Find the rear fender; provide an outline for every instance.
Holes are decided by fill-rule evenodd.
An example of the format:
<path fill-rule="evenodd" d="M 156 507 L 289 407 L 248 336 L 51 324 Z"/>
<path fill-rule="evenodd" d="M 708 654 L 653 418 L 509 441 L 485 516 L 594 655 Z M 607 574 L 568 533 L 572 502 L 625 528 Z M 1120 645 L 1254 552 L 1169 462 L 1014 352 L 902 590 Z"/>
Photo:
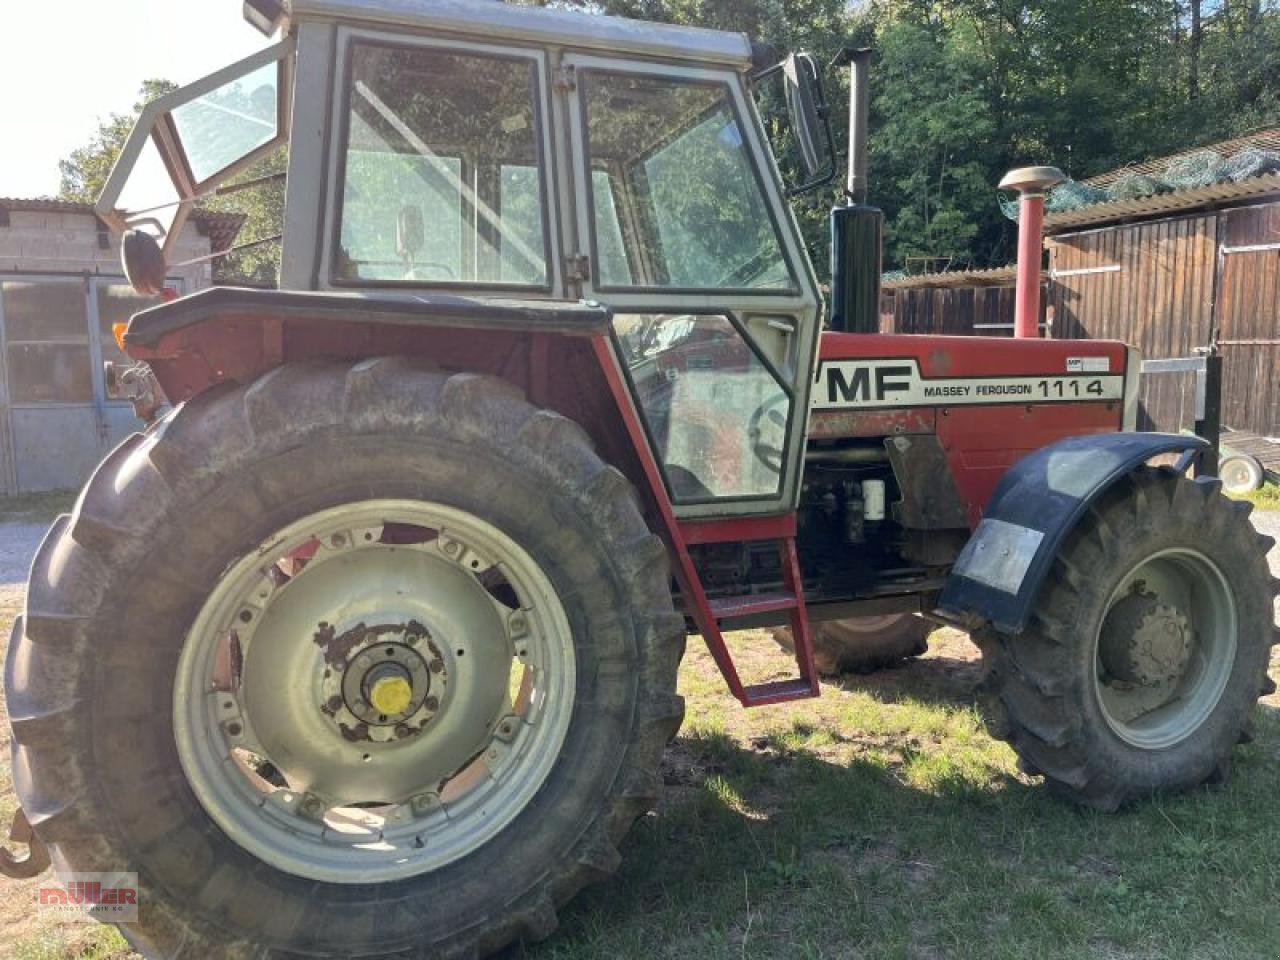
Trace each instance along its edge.
<path fill-rule="evenodd" d="M 611 311 L 595 303 L 477 298 L 438 294 L 267 291 L 226 287 L 212 288 L 141 312 L 133 317 L 123 337 L 126 353 L 150 366 L 167 400 L 175 406 L 224 382 L 247 383 L 280 364 L 312 359 L 354 360 L 391 355 L 421 358 L 433 367 L 497 376 L 520 388 L 532 404 L 558 412 L 588 431 L 605 461 L 615 465 L 640 491 L 653 518 L 666 491 L 650 483 L 625 421 L 631 410 L 629 397 L 615 398 L 609 385 L 616 363 L 610 343 Z"/>
<path fill-rule="evenodd" d="M 244 382 L 283 362 L 314 357 L 352 358 L 396 353 L 432 357 L 440 364 L 502 375 L 501 367 L 536 338 L 585 340 L 609 332 L 611 312 L 598 304 L 468 297 L 440 294 L 337 292 L 305 292 L 216 287 L 165 303 L 134 315 L 123 336 L 123 345 L 130 357 L 150 363 L 168 399 L 176 404 L 224 380 Z"/>
<path fill-rule="evenodd" d="M 940 611 L 962 621 L 985 620 L 1007 634 L 1023 630 L 1055 556 L 1088 509 L 1109 487 L 1155 456 L 1173 453 L 1196 455 L 1210 447 L 1198 437 L 1150 433 L 1117 433 L 1072 437 L 1044 447 L 1018 461 L 1005 474 L 983 512 L 983 518 L 957 560 L 939 601 Z"/>

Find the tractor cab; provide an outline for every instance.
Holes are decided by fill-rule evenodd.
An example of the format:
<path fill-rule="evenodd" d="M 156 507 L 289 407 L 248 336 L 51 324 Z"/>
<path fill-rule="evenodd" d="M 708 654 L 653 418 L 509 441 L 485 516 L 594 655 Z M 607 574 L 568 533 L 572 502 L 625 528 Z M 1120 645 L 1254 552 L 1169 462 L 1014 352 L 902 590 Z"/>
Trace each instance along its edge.
<path fill-rule="evenodd" d="M 778 108 L 772 126 L 798 145 L 795 179 L 826 182 L 809 174 L 832 167 L 816 69 L 805 56 L 771 62 L 742 35 L 484 3 L 405 5 L 384 0 L 298 0 L 255 24 L 284 38 L 259 53 L 147 106 L 97 206 L 102 217 L 128 233 L 126 264 L 135 283 L 155 292 L 182 221 L 201 198 L 236 190 L 253 165 L 286 145 L 289 152 L 283 237 L 253 237 L 248 243 L 281 241 L 280 289 L 339 292 L 377 299 L 454 294 L 469 298 L 602 303 L 610 309 L 620 362 L 658 460 L 668 494 L 681 516 L 775 513 L 796 501 L 820 295 L 757 109 L 756 96 Z"/>

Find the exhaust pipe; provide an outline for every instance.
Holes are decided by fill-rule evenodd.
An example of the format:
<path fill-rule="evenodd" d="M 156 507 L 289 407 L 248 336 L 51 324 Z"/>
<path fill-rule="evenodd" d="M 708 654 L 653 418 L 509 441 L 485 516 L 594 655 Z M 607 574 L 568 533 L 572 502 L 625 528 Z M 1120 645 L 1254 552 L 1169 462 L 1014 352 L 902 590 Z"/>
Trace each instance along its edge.
<path fill-rule="evenodd" d="M 1048 190 L 1066 178 L 1058 168 L 1049 166 L 1035 166 L 1015 169 L 1008 172 L 998 184 L 1000 189 L 1017 191 L 1019 195 L 1018 240 L 1015 304 L 1015 338 L 1039 338 L 1040 287 L 1045 199 Z"/>
<path fill-rule="evenodd" d="M 845 50 L 837 62 L 847 62 L 850 69 L 850 90 L 847 181 L 846 186 L 846 196 L 852 204 L 866 204 L 868 190 L 867 171 L 869 95 L 869 68 L 872 50 L 868 48 Z"/>
<path fill-rule="evenodd" d="M 877 208 L 867 205 L 868 186 L 867 155 L 868 150 L 869 68 L 873 50 L 863 48 L 844 50 L 834 62 L 838 65 L 849 65 L 850 74 L 849 131 L 845 206 L 834 208 L 831 213 L 831 299 L 828 326 L 834 331 L 872 333 L 879 330 L 879 312 L 883 213 Z"/>

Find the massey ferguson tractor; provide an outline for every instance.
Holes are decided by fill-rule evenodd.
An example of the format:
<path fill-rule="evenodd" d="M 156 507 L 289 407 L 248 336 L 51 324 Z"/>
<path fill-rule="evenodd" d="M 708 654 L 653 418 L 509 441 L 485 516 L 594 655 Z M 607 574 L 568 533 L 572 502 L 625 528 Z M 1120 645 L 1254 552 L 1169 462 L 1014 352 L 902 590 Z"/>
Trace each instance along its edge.
<path fill-rule="evenodd" d="M 967 629 L 983 647 L 991 727 L 1053 791 L 1098 810 L 1222 778 L 1267 682 L 1274 586 L 1247 506 L 1222 497 L 1199 437 L 1136 432 L 1140 358 L 1120 342 L 875 334 L 880 215 L 855 201 L 832 212 L 832 289 L 827 312 L 787 195 L 829 182 L 835 169 L 817 65 L 804 54 L 776 60 L 741 35 L 471 0 L 249 0 L 246 15 L 275 44 L 146 107 L 99 201 L 98 214 L 122 232 L 126 271 L 142 293 L 163 291 L 178 232 L 194 206 L 274 151 L 289 148 L 278 289 L 211 288 L 138 312 L 118 337 L 135 366 L 120 375 L 152 422 L 110 453 L 40 547 L 8 653 L 5 683 L 25 860 L 7 857 L 5 871 L 136 872 L 141 916 L 123 934 L 149 958 L 476 957 L 551 934 L 563 903 L 617 868 L 623 836 L 659 796 L 661 755 L 684 715 L 675 680 L 688 632 L 701 635 L 734 697 L 750 708 L 820 695 L 813 635 L 853 645 L 923 618 Z M 796 676 L 757 684 L 739 676 L 726 630 L 788 626 Z M 855 123 L 850 201 L 862 200 L 861 123 Z M 776 160 L 765 133 L 778 127 L 798 160 Z"/>

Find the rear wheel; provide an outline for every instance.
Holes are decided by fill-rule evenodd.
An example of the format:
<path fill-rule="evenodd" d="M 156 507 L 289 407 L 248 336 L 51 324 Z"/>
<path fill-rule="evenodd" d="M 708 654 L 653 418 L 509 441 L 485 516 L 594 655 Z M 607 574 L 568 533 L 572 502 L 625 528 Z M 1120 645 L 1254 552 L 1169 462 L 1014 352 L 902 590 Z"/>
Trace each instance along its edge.
<path fill-rule="evenodd" d="M 66 870 L 139 872 L 142 918 L 125 935 L 148 956 L 293 957 L 473 956 L 552 932 L 558 907 L 587 882 L 613 872 L 620 838 L 657 797 L 661 751 L 683 716 L 674 677 L 683 646 L 683 619 L 673 611 L 663 544 L 646 529 L 628 482 L 596 457 L 584 432 L 561 416 L 531 407 L 501 380 L 426 371 L 400 360 L 281 367 L 251 385 L 201 397 L 113 452 L 45 542 L 33 569 L 24 628 L 11 649 L 6 679 L 13 727 L 15 788 L 39 836 Z"/>
<path fill-rule="evenodd" d="M 902 660 L 922 655 L 927 651 L 927 639 L 933 628 L 929 622 L 914 614 L 889 614 L 885 615 L 812 622 L 810 628 L 815 663 L 820 673 L 832 676 L 848 673 L 867 673 L 884 668 Z M 794 643 L 789 627 L 772 628 L 775 641 L 786 650 L 794 652 Z"/>
<path fill-rule="evenodd" d="M 1265 557 L 1271 541 L 1257 534 L 1248 520 L 1250 507 L 1221 497 L 1217 480 L 1190 480 L 1166 469 L 1143 468 L 1106 495 L 1066 542 L 1035 605 L 1026 631 L 1013 636 L 990 632 L 977 635 L 990 673 L 984 685 L 994 732 L 1012 743 L 1029 772 L 1043 774 L 1051 788 L 1085 805 L 1108 810 L 1154 792 L 1182 789 L 1225 776 L 1234 745 L 1250 738 L 1255 700 L 1274 689 L 1267 676 L 1270 648 L 1275 641 L 1272 582 Z"/>

